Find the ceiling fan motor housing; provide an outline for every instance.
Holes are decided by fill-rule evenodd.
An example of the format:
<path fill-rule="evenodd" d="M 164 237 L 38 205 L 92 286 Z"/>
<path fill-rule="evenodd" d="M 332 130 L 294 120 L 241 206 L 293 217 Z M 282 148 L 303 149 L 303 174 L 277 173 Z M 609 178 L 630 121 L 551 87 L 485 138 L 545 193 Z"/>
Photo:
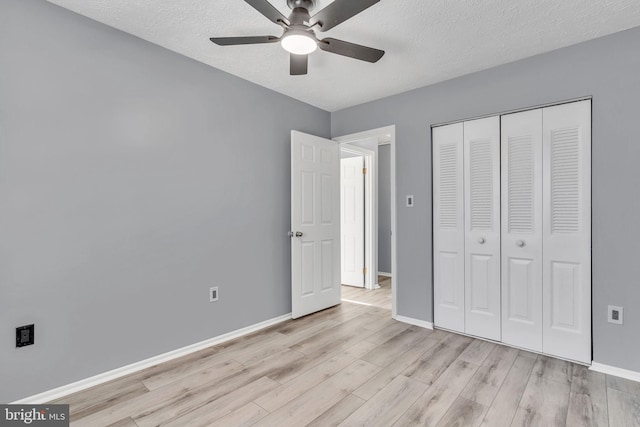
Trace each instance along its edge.
<path fill-rule="evenodd" d="M 316 0 L 287 0 L 287 4 L 292 10 L 298 8 L 303 8 L 307 10 L 308 11 L 310 11 L 314 9 L 316 5 Z"/>

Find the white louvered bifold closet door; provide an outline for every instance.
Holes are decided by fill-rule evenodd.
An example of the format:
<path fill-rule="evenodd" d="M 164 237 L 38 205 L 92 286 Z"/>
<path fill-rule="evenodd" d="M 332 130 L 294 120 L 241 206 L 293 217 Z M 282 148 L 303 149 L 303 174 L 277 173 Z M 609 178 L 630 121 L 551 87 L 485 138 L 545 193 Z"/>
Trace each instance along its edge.
<path fill-rule="evenodd" d="M 502 287 L 502 338 L 503 342 L 519 347 L 542 352 L 542 109 L 501 116 L 501 149 L 502 237 L 501 283 Z"/>
<path fill-rule="evenodd" d="M 436 326 L 456 331 L 464 332 L 464 265 L 463 156 L 463 123 L 433 128 L 433 202 L 434 224 L 434 322 Z"/>
<path fill-rule="evenodd" d="M 465 242 L 465 333 L 498 341 L 501 339 L 500 241 L 500 118 L 495 116 L 482 119 L 464 122 L 464 168 Z"/>
<path fill-rule="evenodd" d="M 544 198 L 543 243 L 543 352 L 586 363 L 591 363 L 591 144 L 591 101 L 582 101 L 543 109 L 543 192 Z"/>

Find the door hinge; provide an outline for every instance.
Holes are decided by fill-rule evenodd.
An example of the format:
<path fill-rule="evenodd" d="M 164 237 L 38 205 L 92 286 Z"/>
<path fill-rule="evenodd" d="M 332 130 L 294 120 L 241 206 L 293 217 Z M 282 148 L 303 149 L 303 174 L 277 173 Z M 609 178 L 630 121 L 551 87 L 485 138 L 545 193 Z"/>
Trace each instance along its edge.
<path fill-rule="evenodd" d="M 362 170 L 363 175 L 364 174 L 367 174 L 367 169 L 365 166 Z"/>
<path fill-rule="evenodd" d="M 365 267 L 363 267 L 363 274 L 366 275 L 367 273 L 367 268 Z"/>

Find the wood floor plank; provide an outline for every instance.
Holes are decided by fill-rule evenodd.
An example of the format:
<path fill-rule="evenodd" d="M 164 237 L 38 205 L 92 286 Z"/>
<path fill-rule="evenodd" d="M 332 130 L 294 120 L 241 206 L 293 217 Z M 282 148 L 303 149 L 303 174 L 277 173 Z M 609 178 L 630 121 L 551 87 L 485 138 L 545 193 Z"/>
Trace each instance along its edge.
<path fill-rule="evenodd" d="M 402 332 L 408 329 L 410 325 L 402 322 L 394 321 L 390 324 L 377 332 L 366 337 L 365 340 L 371 343 L 378 345 L 382 344 Z"/>
<path fill-rule="evenodd" d="M 74 421 L 105 409 L 111 406 L 128 400 L 147 393 L 149 391 L 139 380 L 137 376 L 129 376 L 114 380 L 109 382 L 65 397 L 52 402 L 54 404 L 70 404 L 70 420 Z"/>
<path fill-rule="evenodd" d="M 277 370 L 293 363 L 300 358 L 301 354 L 291 350 L 286 350 L 249 367 L 221 378 L 217 372 L 211 377 L 206 371 L 189 376 L 127 401 L 121 402 L 106 409 L 79 420 L 78 425 L 92 426 L 109 424 L 129 416 L 135 418 L 156 416 L 160 419 L 172 419 L 170 412 L 181 412 L 194 409 L 208 402 L 216 399 Z"/>
<path fill-rule="evenodd" d="M 494 399 L 518 355 L 518 350 L 505 346 L 499 345 L 494 347 L 481 366 L 462 392 L 460 396 L 489 407 Z"/>
<path fill-rule="evenodd" d="M 608 426 L 608 413 L 605 375 L 601 373 L 590 371 L 587 367 L 581 366 L 575 366 L 571 387 L 567 421 L 568 426 L 578 425 L 587 427 Z"/>
<path fill-rule="evenodd" d="M 465 349 L 460 355 L 458 359 L 462 360 L 479 365 L 481 365 L 493 349 L 497 347 L 497 345 L 493 343 L 484 340 L 474 339 Z"/>
<path fill-rule="evenodd" d="M 145 373 L 141 379 L 142 383 L 150 390 L 154 390 L 178 380 L 200 372 L 206 372 L 208 376 L 216 376 L 216 372 L 221 376 L 225 376 L 243 369 L 243 365 L 237 361 L 228 359 L 226 355 L 222 355 L 216 354 L 216 355 L 194 361 L 187 362 L 182 364 L 172 364 L 172 369 L 165 369 L 152 373 Z"/>
<path fill-rule="evenodd" d="M 483 420 L 481 425 L 485 427 L 506 427 L 510 426 L 518 408 L 519 403 L 529 380 L 536 358 L 532 358 L 527 355 L 522 356 L 519 352 L 516 358 Z"/>
<path fill-rule="evenodd" d="M 326 323 L 331 323 L 335 324 L 339 323 L 335 318 L 334 314 L 338 308 L 334 307 L 329 309 L 296 319 L 292 319 L 277 325 L 275 331 L 284 335 L 291 335 L 311 328 L 315 328 Z"/>
<path fill-rule="evenodd" d="M 248 427 L 254 424 L 262 418 L 264 418 L 269 412 L 254 403 L 251 402 L 233 411 L 227 415 L 210 424 L 209 427 L 227 427 L 231 426 L 236 427 Z"/>
<path fill-rule="evenodd" d="M 138 427 L 136 423 L 130 418 L 127 418 L 111 424 L 105 427 Z"/>
<path fill-rule="evenodd" d="M 362 326 L 371 320 L 368 317 L 360 315 L 350 320 L 342 323 L 337 326 L 324 331 L 310 337 L 290 347 L 292 349 L 308 355 L 316 355 L 327 353 L 348 346 L 351 341 L 361 338 L 366 331 Z"/>
<path fill-rule="evenodd" d="M 444 416 L 451 406 L 456 400 L 468 382 L 478 369 L 478 365 L 455 359 L 451 364 L 439 377 L 414 403 L 393 425 L 398 427 L 403 426 L 435 426 Z"/>
<path fill-rule="evenodd" d="M 421 347 L 414 347 L 409 350 L 394 360 L 376 375 L 353 392 L 355 395 L 367 400 L 384 388 L 388 384 L 419 358 L 423 354 L 428 350 Z"/>
<path fill-rule="evenodd" d="M 362 359 L 381 366 L 386 366 L 404 353 L 412 348 L 417 347 L 427 349 L 436 345 L 439 340 L 431 338 L 432 331 L 417 327 L 413 327 L 405 330 L 374 349 L 366 355 L 362 357 Z"/>
<path fill-rule="evenodd" d="M 365 342 L 361 342 L 335 355 L 298 376 L 256 399 L 256 403 L 270 412 L 273 412 L 310 389 L 331 377 L 333 375 L 351 364 L 369 351 L 373 345 Z"/>
<path fill-rule="evenodd" d="M 333 427 L 337 426 L 366 402 L 365 400 L 358 397 L 353 394 L 348 395 L 311 422 L 305 427 Z"/>
<path fill-rule="evenodd" d="M 191 411 L 183 413 L 173 413 L 173 419 L 154 417 L 133 418 L 139 427 L 147 427 L 156 426 L 161 424 L 170 427 L 182 427 L 186 426 L 195 427 L 207 427 L 213 422 L 244 406 L 263 394 L 277 387 L 278 383 L 265 376 L 259 379 L 219 398 L 209 402 Z"/>
<path fill-rule="evenodd" d="M 473 401 L 459 397 L 448 410 L 442 420 L 436 425 L 439 427 L 476 427 L 480 425 L 487 410 L 487 407 L 483 405 Z"/>
<path fill-rule="evenodd" d="M 340 425 L 342 427 L 365 426 L 385 426 L 392 425 L 415 401 L 429 386 L 415 380 L 402 376 L 398 376 L 389 384 L 343 421 Z"/>
<path fill-rule="evenodd" d="M 557 382 L 535 372 L 536 366 L 524 392 L 514 419 L 512 425 L 517 426 L 538 426 L 542 427 L 555 426 L 564 426 L 566 423 L 570 391 L 570 384 L 563 382 Z"/>
<path fill-rule="evenodd" d="M 290 426 L 295 427 L 306 425 L 321 415 L 350 394 L 356 388 L 380 371 L 381 367 L 365 361 L 358 360 L 318 385 L 259 421 L 254 425 L 269 427 L 277 426 L 282 427 Z"/>
<path fill-rule="evenodd" d="M 523 350 L 522 349 L 520 350 L 518 355 L 524 357 L 528 357 L 533 359 L 537 359 L 538 355 L 537 353 L 529 352 L 531 351 Z"/>
<path fill-rule="evenodd" d="M 608 411 L 609 417 L 609 425 L 612 427 L 622 426 L 627 427 L 636 427 L 640 426 L 640 396 L 617 390 L 618 389 L 608 388 L 607 393 L 609 409 Z"/>
<path fill-rule="evenodd" d="M 369 331 L 376 332 L 381 330 L 387 327 L 392 324 L 398 322 L 390 317 L 384 316 L 378 316 L 372 315 L 372 319 L 371 323 L 365 324 L 363 327 Z"/>
<path fill-rule="evenodd" d="M 242 350 L 236 351 L 230 357 L 244 365 L 249 365 L 264 359 L 285 349 L 290 347 L 292 338 L 288 336 L 274 332 L 267 341 L 254 345 Z"/>
<path fill-rule="evenodd" d="M 289 338 L 290 345 L 294 345 L 310 337 L 339 325 L 341 323 L 331 319 L 328 319 L 310 324 L 307 328 L 293 329 L 287 329 L 288 333 L 284 334 Z"/>
<path fill-rule="evenodd" d="M 259 384 L 270 390 L 276 387 L 278 383 L 268 377 L 268 382 L 261 377 L 267 377 L 290 367 L 300 360 L 300 355 L 290 350 L 287 350 L 267 358 L 260 364 L 254 365 L 220 381 L 211 381 L 193 390 L 187 390 L 170 404 L 132 417 L 137 424 L 142 427 L 158 425 L 166 423 L 203 406 L 220 399 L 227 399 L 235 394 L 238 389 L 243 390 L 248 394 L 254 384 L 258 381 L 263 381 Z M 246 402 L 240 394 L 238 398 L 244 406 Z M 229 406 L 237 400 L 234 396 Z M 237 405 L 229 410 L 237 409 Z M 227 407 L 219 403 L 218 406 Z M 177 391 L 174 386 L 173 391 Z"/>
<path fill-rule="evenodd" d="M 428 385 L 433 384 L 439 377 L 444 372 L 448 369 L 451 364 L 465 349 L 470 343 L 472 339 L 456 334 L 449 334 L 441 341 L 429 349 L 415 362 L 404 371 L 403 375 L 407 376 L 420 381 Z"/>
<path fill-rule="evenodd" d="M 543 355 L 539 355 L 536 360 L 533 370 L 532 375 L 558 382 L 565 384 L 570 384 L 573 376 L 573 364 L 569 362 Z"/>
<path fill-rule="evenodd" d="M 612 388 L 623 392 L 640 396 L 640 382 L 633 381 L 619 377 L 614 376 L 610 375 L 606 375 L 606 384 L 608 388 Z"/>
<path fill-rule="evenodd" d="M 355 301 L 366 304 L 369 304 L 382 309 L 391 310 L 392 306 L 392 284 L 391 278 L 385 278 L 383 279 L 379 279 L 379 289 L 374 290 L 370 290 L 363 288 L 345 285 L 342 286 L 342 298 L 348 300 Z"/>

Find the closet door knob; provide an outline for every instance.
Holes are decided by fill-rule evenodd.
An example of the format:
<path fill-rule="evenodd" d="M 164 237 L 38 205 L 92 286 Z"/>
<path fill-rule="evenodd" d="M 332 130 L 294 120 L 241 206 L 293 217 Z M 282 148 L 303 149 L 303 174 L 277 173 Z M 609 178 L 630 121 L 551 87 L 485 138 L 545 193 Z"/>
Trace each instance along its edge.
<path fill-rule="evenodd" d="M 484 237 L 480 237 L 478 240 L 478 241 L 480 244 L 484 244 L 486 241 Z"/>
<path fill-rule="evenodd" d="M 525 245 L 525 241 L 523 240 L 517 240 L 516 243 L 516 245 L 520 247 L 524 247 Z"/>

